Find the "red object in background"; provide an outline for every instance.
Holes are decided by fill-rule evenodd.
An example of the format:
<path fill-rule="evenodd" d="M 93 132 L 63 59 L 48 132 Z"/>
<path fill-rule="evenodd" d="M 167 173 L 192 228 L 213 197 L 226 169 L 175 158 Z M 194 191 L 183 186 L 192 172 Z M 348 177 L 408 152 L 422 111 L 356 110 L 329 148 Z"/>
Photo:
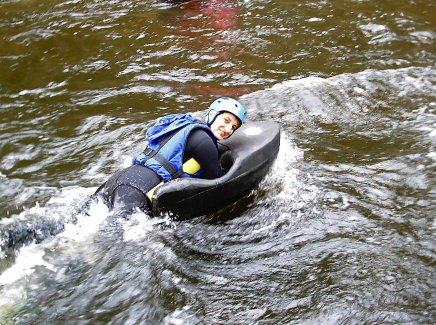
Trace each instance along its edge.
<path fill-rule="evenodd" d="M 216 62 L 222 62 L 225 66 L 227 62 L 232 62 L 229 67 L 223 68 L 216 67 L 209 73 L 214 73 L 217 69 L 221 75 L 223 71 L 229 76 L 237 74 L 243 74 L 243 67 L 238 64 L 235 64 L 233 59 L 238 52 L 238 48 L 234 42 L 234 40 L 229 38 L 234 36 L 234 34 L 227 34 L 226 31 L 237 31 L 239 16 L 239 10 L 236 0 L 195 0 L 184 2 L 173 0 L 174 4 L 178 4 L 177 11 L 172 11 L 171 24 L 176 34 L 185 36 L 186 44 L 199 55 L 208 55 L 216 58 Z M 203 82 L 191 81 L 178 86 L 183 93 L 193 95 L 211 95 L 220 97 L 224 96 L 237 98 L 243 94 L 261 88 L 257 86 L 250 85 L 224 86 L 216 82 Z M 189 62 L 186 62 L 184 67 L 196 66 Z M 214 30 L 211 34 L 210 29 Z"/>
<path fill-rule="evenodd" d="M 187 13 L 196 14 L 203 14 L 210 19 L 208 19 L 212 27 L 218 30 L 226 30 L 231 28 L 237 26 L 238 10 L 236 2 L 233 0 L 210 0 L 204 1 L 190 1 L 183 4 L 179 7 Z"/>
<path fill-rule="evenodd" d="M 211 0 L 207 1 L 201 11 L 207 15 L 212 18 L 212 24 L 216 29 L 225 30 L 236 26 L 238 14 L 237 9 L 235 3 L 227 0 Z"/>

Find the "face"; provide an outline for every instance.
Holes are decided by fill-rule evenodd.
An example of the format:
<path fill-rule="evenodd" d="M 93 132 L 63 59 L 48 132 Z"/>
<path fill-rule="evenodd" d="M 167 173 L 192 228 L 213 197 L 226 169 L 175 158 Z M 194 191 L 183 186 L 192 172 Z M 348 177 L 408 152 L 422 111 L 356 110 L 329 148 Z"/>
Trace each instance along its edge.
<path fill-rule="evenodd" d="M 241 124 L 238 118 L 234 115 L 228 112 L 224 112 L 219 114 L 211 125 L 211 130 L 214 135 L 218 141 L 225 139 L 231 136 L 236 129 L 240 127 Z"/>

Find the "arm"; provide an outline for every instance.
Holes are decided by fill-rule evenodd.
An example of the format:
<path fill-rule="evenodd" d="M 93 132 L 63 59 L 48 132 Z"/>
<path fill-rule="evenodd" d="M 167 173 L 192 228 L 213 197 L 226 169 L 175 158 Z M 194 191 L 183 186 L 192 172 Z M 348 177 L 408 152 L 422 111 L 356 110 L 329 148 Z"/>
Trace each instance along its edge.
<path fill-rule="evenodd" d="M 184 161 L 186 161 L 193 157 L 200 165 L 202 172 L 202 178 L 209 179 L 219 178 L 225 174 L 221 167 L 219 161 L 219 156 L 218 151 L 213 141 L 210 137 L 204 130 L 198 129 L 191 132 L 188 138 L 186 147 L 184 155 Z"/>

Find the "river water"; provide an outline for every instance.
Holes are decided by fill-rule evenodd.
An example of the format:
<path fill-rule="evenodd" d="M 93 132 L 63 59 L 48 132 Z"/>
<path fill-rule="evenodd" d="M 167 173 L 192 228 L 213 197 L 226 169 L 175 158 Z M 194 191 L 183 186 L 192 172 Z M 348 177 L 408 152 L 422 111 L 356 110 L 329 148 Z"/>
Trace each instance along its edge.
<path fill-rule="evenodd" d="M 160 1 L 3 0 L 0 4 L 0 124 L 0 324 L 430 324 L 435 322 L 435 230 L 436 105 L 435 44 L 436 37 L 435 4 L 431 1 L 318 1 L 260 0 Z M 130 219 L 115 218 L 102 204 L 93 204 L 90 216 L 74 215 L 86 198 L 112 173 L 128 165 L 132 156 L 143 149 L 145 129 L 160 115 L 179 112 L 203 112 L 217 96 L 236 96 L 247 106 L 250 120 L 274 120 L 282 125 L 281 146 L 277 160 L 263 182 L 244 199 L 218 213 L 182 222 L 135 213 Z"/>

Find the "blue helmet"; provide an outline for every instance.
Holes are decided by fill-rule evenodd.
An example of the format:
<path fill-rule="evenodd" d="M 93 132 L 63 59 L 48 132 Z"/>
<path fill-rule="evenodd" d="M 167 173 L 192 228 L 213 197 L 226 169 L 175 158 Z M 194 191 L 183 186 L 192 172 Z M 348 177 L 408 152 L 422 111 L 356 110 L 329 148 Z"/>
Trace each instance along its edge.
<path fill-rule="evenodd" d="M 207 124 L 212 124 L 215 119 L 220 113 L 224 112 L 228 112 L 236 116 L 243 125 L 246 119 L 246 110 L 244 106 L 238 101 L 234 99 L 227 97 L 223 97 L 216 100 L 210 105 L 205 118 Z"/>

